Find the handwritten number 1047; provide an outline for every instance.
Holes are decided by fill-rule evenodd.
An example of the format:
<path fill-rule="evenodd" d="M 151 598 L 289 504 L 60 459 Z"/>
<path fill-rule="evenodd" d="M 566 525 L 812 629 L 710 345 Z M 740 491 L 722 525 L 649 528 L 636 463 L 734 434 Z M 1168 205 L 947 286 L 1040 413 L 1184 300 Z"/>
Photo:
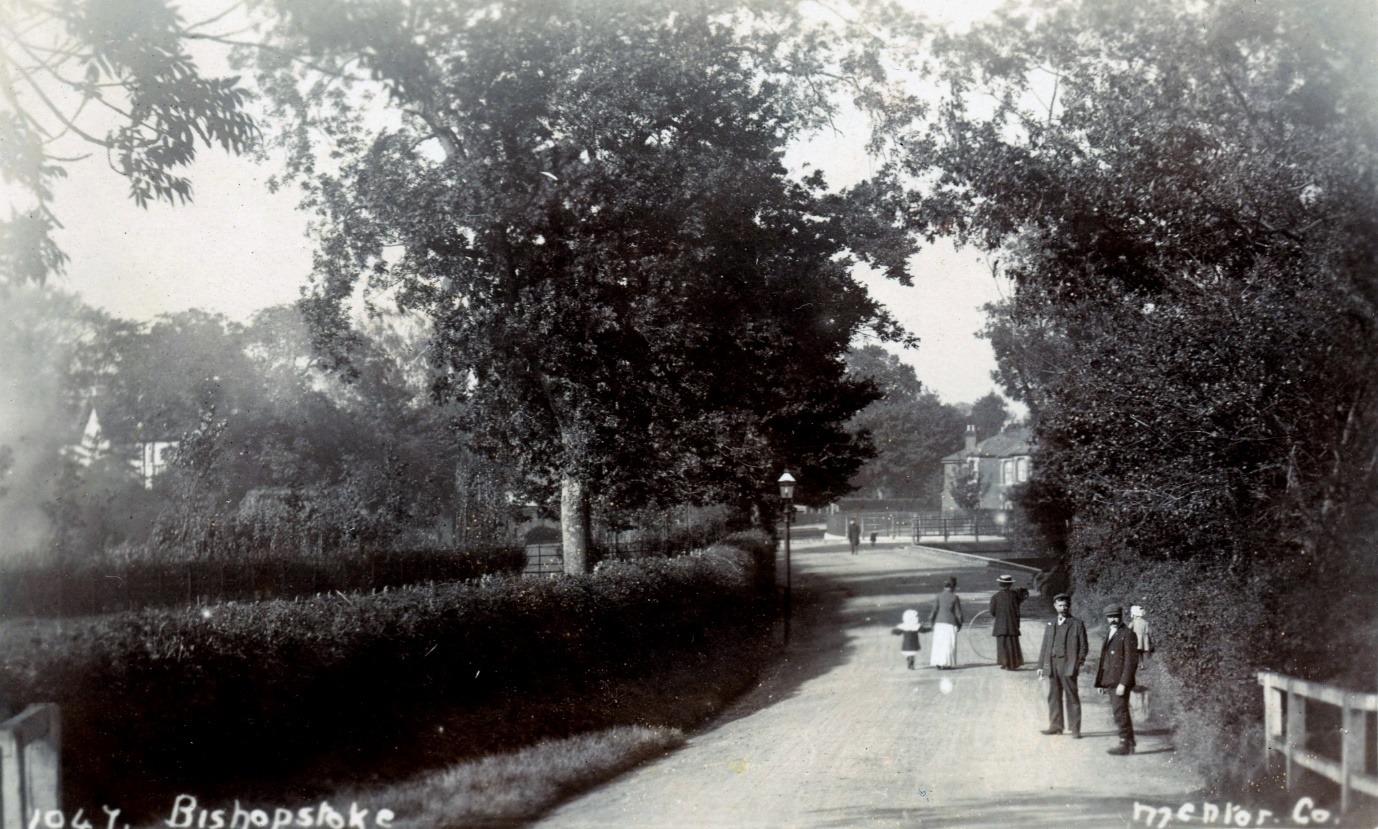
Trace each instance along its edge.
<path fill-rule="evenodd" d="M 28 829 L 96 829 L 91 821 L 84 816 L 84 810 L 79 808 L 68 824 L 64 811 L 58 810 L 40 810 L 34 809 L 28 824 Z M 116 829 L 116 822 L 121 810 L 101 806 L 106 815 L 106 821 L 104 829 Z"/>

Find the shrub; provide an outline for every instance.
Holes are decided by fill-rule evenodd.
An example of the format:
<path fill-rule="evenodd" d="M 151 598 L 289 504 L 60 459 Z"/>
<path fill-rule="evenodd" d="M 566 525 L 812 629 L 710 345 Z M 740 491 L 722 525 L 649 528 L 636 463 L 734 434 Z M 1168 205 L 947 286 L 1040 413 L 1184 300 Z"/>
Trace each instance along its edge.
<path fill-rule="evenodd" d="M 491 577 L 475 582 L 414 587 L 372 595 L 333 595 L 310 599 L 221 605 L 206 609 L 149 610 L 60 624 L 9 625 L 0 643 L 7 655 L 0 677 L 18 705 L 51 700 L 63 706 L 65 746 L 64 774 L 77 796 L 94 802 L 126 791 L 132 780 L 149 792 L 252 774 L 270 776 L 301 766 L 303 758 L 364 745 L 396 746 L 408 722 L 419 722 L 438 706 L 473 706 L 566 685 L 572 692 L 603 677 L 653 670 L 661 654 L 701 646 L 704 632 L 758 627 L 749 556 L 739 544 L 725 544 L 698 555 L 638 562 L 607 562 L 595 575 L 546 579 Z"/>
<path fill-rule="evenodd" d="M 439 549 L 390 550 L 378 549 L 322 555 L 263 550 L 256 555 L 184 559 L 151 557 L 141 550 L 132 555 L 16 567 L 0 571 L 0 604 L 8 616 L 64 616 L 117 612 L 150 607 L 172 607 L 211 602 L 292 597 L 334 592 L 361 592 L 433 581 L 458 581 L 495 573 L 519 573 L 526 565 L 525 551 L 518 546 L 461 550 Z"/>
<path fill-rule="evenodd" d="M 1374 648 L 1370 591 L 1356 586 L 1359 573 L 1305 574 L 1285 569 L 1233 568 L 1222 562 L 1155 560 L 1112 549 L 1100 534 L 1083 530 L 1074 535 L 1073 582 L 1078 585 L 1073 610 L 1094 625 L 1105 603 L 1138 604 L 1145 606 L 1154 641 L 1154 706 L 1175 728 L 1180 751 L 1215 785 L 1232 791 L 1259 784 L 1265 777 L 1262 761 L 1262 696 L 1256 672 L 1267 669 L 1362 689 L 1372 677 Z M 1346 619 L 1346 623 L 1326 626 L 1323 634 L 1316 632 L 1315 618 Z M 1310 615 L 1312 636 L 1288 634 L 1305 628 L 1301 620 Z"/>

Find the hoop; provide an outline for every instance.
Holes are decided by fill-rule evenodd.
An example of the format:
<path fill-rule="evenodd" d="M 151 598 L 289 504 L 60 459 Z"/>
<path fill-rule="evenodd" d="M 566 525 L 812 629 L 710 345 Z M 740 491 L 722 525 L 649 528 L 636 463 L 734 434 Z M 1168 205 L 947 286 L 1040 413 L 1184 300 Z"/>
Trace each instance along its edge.
<path fill-rule="evenodd" d="M 971 633 L 970 629 L 974 628 L 976 620 L 983 615 L 990 615 L 988 610 L 982 610 L 975 614 L 964 628 L 968 630 L 968 634 L 967 638 L 970 648 L 977 657 L 983 660 L 995 661 L 994 655 L 990 653 L 984 653 L 976 645 L 976 641 L 980 638 Z"/>

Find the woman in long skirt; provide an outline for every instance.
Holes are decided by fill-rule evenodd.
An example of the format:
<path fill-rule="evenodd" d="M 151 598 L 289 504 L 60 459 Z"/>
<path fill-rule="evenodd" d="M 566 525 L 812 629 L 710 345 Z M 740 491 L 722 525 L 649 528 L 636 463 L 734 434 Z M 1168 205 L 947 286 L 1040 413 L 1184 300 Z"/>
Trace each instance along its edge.
<path fill-rule="evenodd" d="M 937 595 L 930 618 L 933 629 L 931 648 L 930 664 L 942 670 L 956 667 L 956 634 L 962 627 L 964 620 L 959 597 L 955 592 L 957 581 L 954 577 L 949 577 L 945 584 L 945 589 Z"/>

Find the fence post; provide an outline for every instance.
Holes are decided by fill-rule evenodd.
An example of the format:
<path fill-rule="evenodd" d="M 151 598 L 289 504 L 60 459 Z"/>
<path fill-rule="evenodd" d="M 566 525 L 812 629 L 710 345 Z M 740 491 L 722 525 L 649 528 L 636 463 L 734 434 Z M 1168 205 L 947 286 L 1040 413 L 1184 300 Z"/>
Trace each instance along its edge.
<path fill-rule="evenodd" d="M 1344 697 L 1342 720 L 1343 733 L 1341 759 L 1341 813 L 1347 813 L 1351 806 L 1351 776 L 1366 773 L 1365 757 L 1367 741 L 1367 713 L 1347 692 Z"/>
<path fill-rule="evenodd" d="M 1271 752 L 1278 748 L 1278 743 L 1284 734 L 1283 711 L 1283 691 L 1273 684 L 1271 675 L 1262 675 L 1265 713 L 1264 721 L 1265 731 L 1264 756 L 1264 768 L 1270 768 L 1272 761 Z"/>
<path fill-rule="evenodd" d="M 30 705 L 23 713 L 0 724 L 0 826 L 4 829 L 23 829 L 27 824 L 26 817 L 36 811 L 60 810 L 61 806 L 60 744 L 60 718 L 58 706 L 54 704 Z"/>
<path fill-rule="evenodd" d="M 1307 728 L 1306 717 L 1306 698 L 1300 695 L 1292 693 L 1289 685 L 1286 690 L 1286 729 L 1285 736 L 1286 758 L 1286 785 L 1289 791 L 1293 790 L 1301 775 L 1302 768 L 1292 757 L 1305 749 Z"/>

